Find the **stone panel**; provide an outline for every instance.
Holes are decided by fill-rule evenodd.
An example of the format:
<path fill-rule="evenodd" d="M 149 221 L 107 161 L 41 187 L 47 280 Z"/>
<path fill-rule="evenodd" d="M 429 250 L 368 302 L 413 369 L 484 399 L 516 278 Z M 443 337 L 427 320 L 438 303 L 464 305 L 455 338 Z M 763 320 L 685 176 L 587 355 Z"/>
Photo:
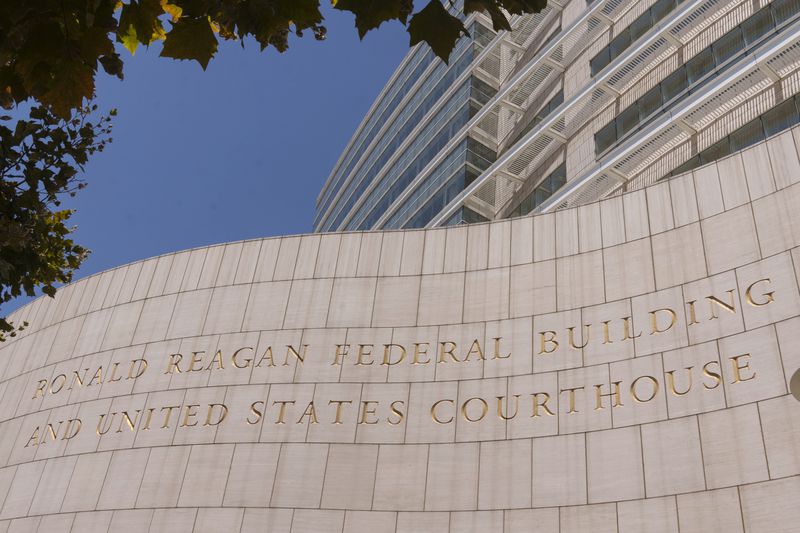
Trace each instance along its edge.
<path fill-rule="evenodd" d="M 231 243 L 149 259 L 80 280 L 60 290 L 54 300 L 36 300 L 10 316 L 31 325 L 0 348 L 0 532 L 326 532 L 617 532 L 794 531 L 800 520 L 800 404 L 789 393 L 788 382 L 800 366 L 800 247 L 795 214 L 800 208 L 796 171 L 800 168 L 793 136 L 785 134 L 692 173 L 575 209 L 484 224 L 423 230 L 299 236 Z"/>

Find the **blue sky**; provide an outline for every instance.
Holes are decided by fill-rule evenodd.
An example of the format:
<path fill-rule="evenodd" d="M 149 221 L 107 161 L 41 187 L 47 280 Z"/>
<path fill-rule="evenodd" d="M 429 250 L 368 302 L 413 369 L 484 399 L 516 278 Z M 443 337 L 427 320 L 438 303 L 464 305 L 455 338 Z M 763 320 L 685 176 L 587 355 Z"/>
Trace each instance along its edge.
<path fill-rule="evenodd" d="M 133 58 L 123 49 L 125 81 L 98 73 L 97 102 L 102 109 L 118 108 L 119 115 L 114 119 L 113 143 L 90 161 L 84 177 L 89 186 L 64 205 L 75 208 L 76 240 L 93 251 L 76 275 L 76 279 L 125 263 L 168 252 L 222 242 L 266 236 L 310 232 L 316 196 L 354 130 L 408 49 L 408 35 L 399 23 L 386 23 L 359 42 L 352 15 L 332 10 L 323 0 L 328 38 L 320 43 L 308 31 L 303 39 L 292 37 L 289 50 L 281 55 L 272 49 L 260 52 L 257 43 L 224 43 L 204 73 L 197 63 L 157 57 L 160 45 L 138 50 Z M 8 313 L 30 299 L 19 299 L 4 305 L 0 312 Z"/>

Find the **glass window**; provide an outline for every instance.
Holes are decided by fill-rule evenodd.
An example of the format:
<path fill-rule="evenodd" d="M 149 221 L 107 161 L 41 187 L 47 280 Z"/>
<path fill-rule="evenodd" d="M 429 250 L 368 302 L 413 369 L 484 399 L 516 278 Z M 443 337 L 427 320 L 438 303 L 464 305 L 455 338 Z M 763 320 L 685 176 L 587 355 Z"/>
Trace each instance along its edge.
<path fill-rule="evenodd" d="M 616 142 L 616 126 L 615 121 L 611 121 L 611 122 L 599 130 L 595 135 L 596 153 L 602 153 Z"/>
<path fill-rule="evenodd" d="M 793 125 L 798 123 L 798 112 L 793 99 L 789 99 L 780 104 L 762 115 L 762 121 L 766 136 L 769 136 L 789 128 Z"/>
<path fill-rule="evenodd" d="M 670 173 L 674 176 L 688 172 L 700 166 L 701 165 L 699 156 L 696 155 L 681 165 L 677 167 Z"/>
<path fill-rule="evenodd" d="M 632 42 L 636 40 L 647 32 L 653 25 L 652 12 L 648 10 L 634 20 L 630 26 L 630 37 Z"/>
<path fill-rule="evenodd" d="M 728 137 L 726 137 L 704 150 L 699 154 L 701 164 L 706 164 L 730 155 L 730 141 Z"/>
<path fill-rule="evenodd" d="M 680 68 L 671 74 L 661 82 L 662 93 L 664 102 L 667 102 L 684 90 L 687 85 L 687 78 L 685 68 Z"/>
<path fill-rule="evenodd" d="M 650 8 L 652 15 L 654 21 L 659 21 L 666 16 L 669 12 L 675 8 L 677 4 L 675 0 L 659 0 Z"/>
<path fill-rule="evenodd" d="M 744 42 L 741 28 L 737 26 L 713 43 L 712 47 L 716 64 L 720 65 L 733 56 L 744 47 Z"/>
<path fill-rule="evenodd" d="M 661 90 L 660 86 L 656 86 L 643 95 L 638 101 L 639 115 L 640 120 L 644 120 L 658 110 L 663 105 Z"/>
<path fill-rule="evenodd" d="M 780 24 L 800 13 L 800 3 L 796 0 L 774 0 L 771 5 L 776 22 Z"/>
<path fill-rule="evenodd" d="M 741 150 L 758 142 L 759 142 L 765 138 L 760 117 L 759 117 L 733 132 L 730 136 L 730 149 L 732 153 Z"/>
<path fill-rule="evenodd" d="M 618 57 L 631 43 L 630 33 L 629 28 L 625 28 L 612 40 L 609 46 L 611 59 Z"/>
<path fill-rule="evenodd" d="M 554 192 L 561 188 L 566 182 L 566 167 L 564 162 L 553 172 L 552 179 L 552 189 Z"/>
<path fill-rule="evenodd" d="M 758 12 L 746 20 L 742 22 L 741 26 L 745 44 L 750 45 L 764 35 L 774 27 L 774 22 L 772 14 L 772 10 L 768 7 L 758 11 Z"/>
<path fill-rule="evenodd" d="M 622 138 L 627 133 L 635 128 L 639 121 L 639 115 L 638 106 L 633 105 L 620 112 L 615 120 L 617 127 L 617 139 Z"/>
<path fill-rule="evenodd" d="M 714 59 L 710 48 L 705 48 L 697 54 L 697 55 L 687 62 L 686 67 L 688 82 L 690 83 L 694 83 L 701 79 L 706 74 L 712 71 L 715 68 Z"/>
<path fill-rule="evenodd" d="M 610 48 L 606 47 L 598 53 L 590 62 L 591 72 L 593 76 L 602 70 L 603 68 L 609 64 L 610 60 L 610 54 L 609 49 Z"/>

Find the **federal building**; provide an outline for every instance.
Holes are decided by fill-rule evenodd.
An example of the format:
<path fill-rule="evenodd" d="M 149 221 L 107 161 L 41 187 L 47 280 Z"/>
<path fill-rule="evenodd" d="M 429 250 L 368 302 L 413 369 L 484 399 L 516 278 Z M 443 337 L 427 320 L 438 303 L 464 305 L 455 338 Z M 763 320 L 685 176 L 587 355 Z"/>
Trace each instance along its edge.
<path fill-rule="evenodd" d="M 0 346 L 0 532 L 5 533 L 284 533 L 709 533 L 800 532 L 800 0 L 549 0 L 543 12 L 511 18 L 513 31 L 496 33 L 483 13 L 463 17 L 470 34 L 459 41 L 446 65 L 424 46 L 411 49 L 363 119 L 319 194 L 312 234 L 221 244 L 143 260 L 82 279 L 17 310 L 10 319 L 29 327 Z"/>

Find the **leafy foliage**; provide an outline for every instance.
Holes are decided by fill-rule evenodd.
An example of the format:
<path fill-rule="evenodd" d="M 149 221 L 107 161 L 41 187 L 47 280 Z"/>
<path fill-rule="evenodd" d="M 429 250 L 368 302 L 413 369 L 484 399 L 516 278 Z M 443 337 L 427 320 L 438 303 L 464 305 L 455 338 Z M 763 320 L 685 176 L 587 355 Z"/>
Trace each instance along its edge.
<path fill-rule="evenodd" d="M 32 98 L 43 104 L 57 116 L 65 119 L 94 95 L 96 73 L 100 68 L 110 75 L 123 79 L 123 61 L 114 43 L 119 43 L 133 55 L 140 45 L 148 46 L 155 41 L 163 41 L 161 56 L 196 61 L 205 69 L 216 52 L 219 40 L 255 40 L 262 49 L 272 46 L 280 52 L 287 50 L 290 32 L 300 36 L 308 30 L 320 41 L 327 35 L 319 0 L 17 0 L 0 2 L 0 103 L 6 108 Z M 417 0 L 425 6 L 415 11 L 414 0 L 331 0 L 335 9 L 350 12 L 355 16 L 355 25 L 360 37 L 385 22 L 395 20 L 406 26 L 412 43 L 427 42 L 438 56 L 446 61 L 457 39 L 467 32 L 461 19 L 452 13 L 452 0 Z M 489 14 L 496 30 L 511 30 L 507 15 L 535 12 L 545 7 L 546 0 L 465 0 L 464 13 L 483 11 Z"/>
<path fill-rule="evenodd" d="M 110 138 L 110 117 L 104 117 L 92 123 L 89 116 L 96 108 L 82 107 L 67 120 L 59 118 L 45 108 L 40 106 L 31 109 L 27 118 L 14 121 L 8 116 L 0 117 L 0 304 L 20 295 L 34 296 L 35 287 L 40 287 L 43 293 L 51 296 L 55 294 L 55 284 L 70 282 L 73 272 L 89 252 L 69 238 L 72 228 L 66 226 L 73 210 L 59 208 L 63 196 L 72 195 L 86 185 L 77 177 L 91 154 L 103 150 Z M 16 334 L 16 328 L 4 318 L 0 318 L 0 341 Z"/>

